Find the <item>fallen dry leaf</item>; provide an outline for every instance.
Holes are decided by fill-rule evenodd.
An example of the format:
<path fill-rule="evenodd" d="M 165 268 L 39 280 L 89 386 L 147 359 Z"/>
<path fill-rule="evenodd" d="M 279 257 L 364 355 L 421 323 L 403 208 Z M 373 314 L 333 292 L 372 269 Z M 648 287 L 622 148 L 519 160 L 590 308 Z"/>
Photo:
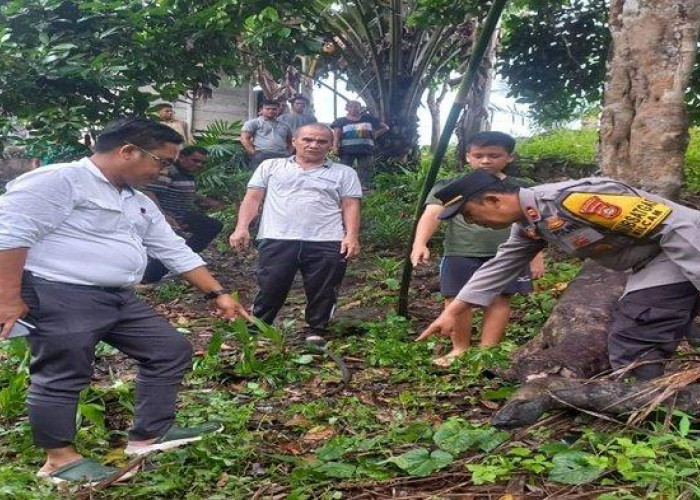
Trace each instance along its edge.
<path fill-rule="evenodd" d="M 308 431 L 303 437 L 303 441 L 312 442 L 328 439 L 333 436 L 335 432 L 333 428 L 328 426 L 316 426 Z"/>
<path fill-rule="evenodd" d="M 285 443 L 278 444 L 280 450 L 289 454 L 296 455 L 301 455 L 304 451 L 299 443 L 293 442 L 289 442 Z"/>
<path fill-rule="evenodd" d="M 297 413 L 296 415 L 288 421 L 284 423 L 284 427 L 310 427 L 313 425 L 311 421 L 302 415 Z"/>
<path fill-rule="evenodd" d="M 498 410 L 501 406 L 497 403 L 492 401 L 485 400 L 481 400 L 481 404 L 485 407 L 491 410 Z"/>
<path fill-rule="evenodd" d="M 228 484 L 229 480 L 229 476 L 226 472 L 222 472 L 216 484 L 217 489 L 218 488 L 223 488 Z"/>

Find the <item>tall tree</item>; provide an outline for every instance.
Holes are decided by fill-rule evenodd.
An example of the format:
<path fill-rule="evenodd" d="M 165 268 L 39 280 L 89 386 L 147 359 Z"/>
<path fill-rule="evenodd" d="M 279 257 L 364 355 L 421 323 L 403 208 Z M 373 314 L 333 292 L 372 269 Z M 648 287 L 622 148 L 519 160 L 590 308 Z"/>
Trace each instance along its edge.
<path fill-rule="evenodd" d="M 700 27 L 700 0 L 613 0 L 611 4 L 610 21 L 612 44 L 601 122 L 601 167 L 606 174 L 668 197 L 676 196 L 681 187 L 684 158 L 689 138 L 687 117 L 684 98 L 698 49 L 697 44 Z"/>
<path fill-rule="evenodd" d="M 462 64 L 471 50 L 475 21 L 486 13 L 482 2 L 471 0 L 456 3 L 446 0 L 355 0 L 340 3 L 330 0 L 308 0 L 298 12 L 310 23 L 312 32 L 328 42 L 326 53 L 319 62 L 328 69 L 343 76 L 351 89 L 362 97 L 372 112 L 380 117 L 391 126 L 391 131 L 382 138 L 382 152 L 389 156 L 401 156 L 410 152 L 417 144 L 417 110 L 424 92 L 437 78 Z"/>

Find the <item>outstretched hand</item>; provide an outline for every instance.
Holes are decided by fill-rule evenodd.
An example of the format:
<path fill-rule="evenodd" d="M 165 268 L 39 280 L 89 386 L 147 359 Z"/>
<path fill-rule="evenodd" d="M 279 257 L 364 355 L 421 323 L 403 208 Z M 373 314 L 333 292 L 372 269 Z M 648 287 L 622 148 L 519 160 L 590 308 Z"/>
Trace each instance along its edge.
<path fill-rule="evenodd" d="M 420 334 L 415 340 L 416 342 L 425 340 L 434 335 L 450 337 L 455 328 L 457 320 L 456 316 L 444 310 L 443 313 Z"/>
<path fill-rule="evenodd" d="M 250 322 L 252 318 L 249 312 L 237 301 L 227 294 L 223 294 L 216 297 L 214 304 L 214 314 L 222 319 L 233 320 L 240 318 L 242 318 Z"/>

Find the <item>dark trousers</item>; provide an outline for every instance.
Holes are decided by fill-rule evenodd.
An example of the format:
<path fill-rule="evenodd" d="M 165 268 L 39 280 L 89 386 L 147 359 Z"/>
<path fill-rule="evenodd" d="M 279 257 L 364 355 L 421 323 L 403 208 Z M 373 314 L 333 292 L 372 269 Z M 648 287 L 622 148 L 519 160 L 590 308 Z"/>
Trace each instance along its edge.
<path fill-rule="evenodd" d="M 609 359 L 612 367 L 617 368 L 627 365 L 637 360 L 648 361 L 665 360 L 671 357 L 676 350 L 681 340 L 688 337 L 692 330 L 692 322 L 700 308 L 700 298 L 698 290 L 689 281 L 630 292 L 620 299 L 614 312 L 608 340 Z M 663 375 L 665 365 L 661 362 L 642 365 L 631 371 L 638 380 L 647 380 Z"/>
<path fill-rule="evenodd" d="M 340 157 L 340 163 L 346 165 L 353 167 L 355 162 L 356 164 L 355 168 L 362 186 L 366 188 L 370 186 L 372 175 L 373 163 L 371 154 L 346 154 L 341 152 Z"/>
<path fill-rule="evenodd" d="M 321 242 L 263 239 L 258 247 L 259 255 L 259 264 L 257 272 L 259 291 L 254 301 L 253 314 L 267 323 L 272 323 L 285 301 L 297 271 L 301 272 L 307 303 L 305 314 L 306 323 L 312 330 L 323 331 L 330 321 L 337 299 L 338 291 L 346 271 L 347 261 L 340 252 L 340 241 Z"/>
<path fill-rule="evenodd" d="M 192 348 L 187 340 L 151 308 L 137 298 L 130 289 L 114 289 L 74 285 L 43 280 L 25 272 L 21 294 L 31 311 L 28 319 L 38 327 L 27 338 L 31 353 L 28 403 L 29 419 L 36 445 L 47 450 L 71 445 L 76 435 L 76 412 L 80 392 L 91 383 L 96 344 L 102 340 L 137 361 L 135 420 L 129 437 L 136 439 L 150 439 L 164 434 L 173 423 L 177 395 L 182 378 L 190 366 Z"/>
<path fill-rule="evenodd" d="M 213 241 L 223 228 L 223 224 L 218 220 L 195 211 L 190 211 L 181 221 L 186 227 L 186 231 L 191 234 L 186 240 L 186 244 L 194 251 L 198 253 L 202 251 Z M 142 281 L 144 283 L 154 283 L 159 281 L 169 270 L 158 260 L 150 257 Z"/>

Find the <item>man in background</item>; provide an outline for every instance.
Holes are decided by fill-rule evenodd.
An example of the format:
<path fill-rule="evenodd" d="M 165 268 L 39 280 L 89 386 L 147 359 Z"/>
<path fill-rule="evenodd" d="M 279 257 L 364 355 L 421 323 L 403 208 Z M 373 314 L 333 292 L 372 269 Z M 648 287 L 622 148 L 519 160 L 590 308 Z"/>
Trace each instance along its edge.
<path fill-rule="evenodd" d="M 297 271 L 301 272 L 307 299 L 305 317 L 307 325 L 306 342 L 322 346 L 327 327 L 334 311 L 339 289 L 345 274 L 347 260 L 359 254 L 360 201 L 362 193 L 357 174 L 349 167 L 326 160 L 332 141 L 332 131 L 325 125 L 318 123 L 303 126 L 296 131 L 294 140 L 295 156 L 265 161 L 254 172 L 239 210 L 236 228 L 230 239 L 231 246 L 240 252 L 250 244 L 249 226 L 263 208 L 258 236 L 259 263 L 257 273 L 259 292 L 254 301 L 253 314 L 271 325 L 284 303 Z"/>
<path fill-rule="evenodd" d="M 171 128 L 177 132 L 183 137 L 185 144 L 189 144 L 193 142 L 192 138 L 189 132 L 189 128 L 187 123 L 181 120 L 176 119 L 173 106 L 169 103 L 161 103 L 156 106 L 155 109 L 161 123 Z"/>
<path fill-rule="evenodd" d="M 196 175 L 206 167 L 208 152 L 204 147 L 188 146 L 182 150 L 176 162 L 160 175 L 157 181 L 145 186 L 144 192 L 156 202 L 174 231 L 190 233 L 185 242 L 195 252 L 200 253 L 213 241 L 223 228 L 223 224 L 218 220 L 204 214 L 198 209 L 198 205 L 204 208 L 215 209 L 223 208 L 224 204 L 217 200 L 196 195 Z M 169 271 L 164 264 L 155 258 L 150 258 L 141 283 L 156 283 Z"/>
<path fill-rule="evenodd" d="M 302 126 L 317 122 L 316 117 L 312 114 L 307 113 L 307 109 L 310 101 L 304 96 L 300 94 L 290 99 L 291 111 L 280 116 L 279 120 L 287 124 L 293 132 Z"/>
<path fill-rule="evenodd" d="M 254 170 L 262 162 L 268 159 L 289 157 L 291 149 L 292 130 L 288 124 L 278 120 L 279 108 L 279 102 L 272 100 L 264 100 L 262 105 L 259 116 L 245 122 L 241 134 L 241 143 L 249 155 L 249 167 Z"/>
<path fill-rule="evenodd" d="M 357 101 L 348 101 L 346 105 L 347 116 L 334 121 L 331 125 L 334 133 L 333 148 L 333 153 L 339 157 L 342 164 L 355 167 L 364 189 L 369 189 L 372 175 L 372 162 L 375 145 L 375 140 L 390 129 L 387 125 L 371 115 L 362 113 L 361 103 Z"/>

